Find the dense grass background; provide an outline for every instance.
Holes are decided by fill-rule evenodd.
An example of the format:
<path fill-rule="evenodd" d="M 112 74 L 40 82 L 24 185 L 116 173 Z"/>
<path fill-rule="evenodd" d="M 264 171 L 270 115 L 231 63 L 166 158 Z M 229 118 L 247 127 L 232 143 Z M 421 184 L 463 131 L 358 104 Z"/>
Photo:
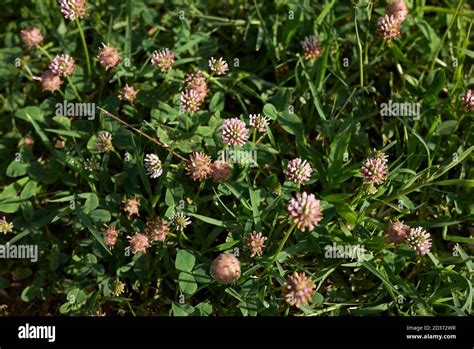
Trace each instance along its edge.
<path fill-rule="evenodd" d="M 471 315 L 473 290 L 472 166 L 472 114 L 463 110 L 461 99 L 467 89 L 474 87 L 472 28 L 474 9 L 467 1 L 407 1 L 410 10 L 399 39 L 387 44 L 376 33 L 375 22 L 384 13 L 385 1 L 177 1 L 141 0 L 90 1 L 89 17 L 81 21 L 92 62 L 92 76 L 88 78 L 84 51 L 76 23 L 65 21 L 55 0 L 5 1 L 0 18 L 0 103 L 0 215 L 15 223 L 14 233 L 0 237 L 1 243 L 38 244 L 41 252 L 39 262 L 0 260 L 0 302 L 6 315 L 54 314 L 201 315 Z M 220 128 L 224 119 L 238 116 L 247 122 L 249 113 L 263 113 L 271 119 L 268 135 L 259 144 L 247 143 L 243 149 L 258 151 L 258 167 L 234 166 L 232 179 L 223 184 L 193 182 L 179 158 L 99 111 L 95 120 L 55 116 L 55 103 L 78 100 L 67 80 L 63 85 L 64 96 L 43 92 L 32 76 L 40 76 L 50 62 L 44 51 L 52 56 L 68 51 L 79 65 L 72 79 L 83 101 L 92 102 L 166 144 L 186 159 L 191 151 L 205 151 L 215 159 L 222 148 Z M 178 207 L 191 216 L 193 222 L 186 230 L 187 240 L 168 239 L 164 244 L 156 242 L 146 255 L 125 256 L 126 236 L 145 229 L 146 219 L 157 215 L 168 219 Z M 285 207 L 293 192 L 305 190 L 316 194 L 324 209 L 324 219 L 312 233 L 295 231 L 268 273 L 262 273 L 289 226 Z M 229 74 L 209 80 L 210 95 L 199 113 L 179 114 L 179 96 L 185 75 L 197 68 L 206 71 L 210 56 L 223 57 L 229 62 Z M 426 228 L 433 237 L 433 251 L 421 258 L 406 246 L 388 245 L 383 234 L 389 223 L 397 219 Z M 317 285 L 317 293 L 310 305 L 291 309 L 283 300 L 282 287 L 285 276 L 296 271 L 305 271 Z M 389 155 L 390 178 L 371 196 L 363 190 L 359 167 L 375 148 Z M 210 262 L 221 252 L 239 250 L 243 276 L 229 287 L 216 284 L 209 275 Z M 315 171 L 310 183 L 301 188 L 285 180 L 283 171 L 288 160 L 297 157 L 308 159 Z M 334 243 L 366 246 L 365 262 L 324 258 L 324 246 Z M 255 229 L 269 236 L 264 256 L 253 260 L 242 248 L 242 237 Z M 420 117 L 380 116 L 380 104 L 390 101 L 422 104 Z M 95 58 L 102 41 L 116 47 L 124 59 L 118 68 L 105 73 Z M 148 62 L 153 51 L 167 46 L 178 56 L 172 70 L 164 75 Z M 28 50 L 21 46 L 20 30 L 30 26 L 40 27 L 45 39 L 42 50 Z M 307 35 L 317 35 L 321 41 L 324 54 L 314 62 L 304 61 L 300 41 Z M 144 153 L 157 153 L 164 163 L 165 173 L 157 180 L 148 179 L 143 168 Z M 101 155 L 94 151 L 95 135 L 103 129 L 113 133 L 116 152 Z M 117 247 L 111 251 L 104 246 L 100 232 L 112 223 L 123 230 Z M 127 220 L 120 201 L 135 196 L 142 200 L 140 219 Z M 135 105 L 120 103 L 117 94 L 127 82 L 140 90 Z M 126 290 L 120 297 L 111 297 L 111 286 L 117 279 L 126 284 Z M 89 173 L 82 164 L 89 157 L 101 163 L 98 170 Z M 21 141 L 28 133 L 37 141 L 31 150 Z M 65 142 L 64 149 L 54 147 L 57 139 Z M 190 270 L 179 270 L 184 262 Z"/>

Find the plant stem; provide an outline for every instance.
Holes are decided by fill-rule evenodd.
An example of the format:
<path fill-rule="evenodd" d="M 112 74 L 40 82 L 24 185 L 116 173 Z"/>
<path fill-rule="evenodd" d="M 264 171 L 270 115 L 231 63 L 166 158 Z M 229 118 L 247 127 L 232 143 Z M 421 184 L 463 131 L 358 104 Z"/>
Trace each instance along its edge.
<path fill-rule="evenodd" d="M 67 79 L 72 89 L 74 94 L 79 101 L 82 101 L 82 99 L 79 94 L 75 86 L 75 85 L 70 77 L 68 75 Z"/>
<path fill-rule="evenodd" d="M 276 252 L 273 256 L 270 262 L 266 267 L 264 271 L 264 273 L 271 267 L 277 258 L 278 255 L 282 250 L 286 242 L 296 226 L 296 224 L 292 224 L 287 231 L 283 239 L 280 243 Z"/>
<path fill-rule="evenodd" d="M 50 60 L 52 60 L 52 57 L 42 46 L 38 45 L 37 47 L 39 50 L 40 51 Z"/>
<path fill-rule="evenodd" d="M 82 27 L 81 23 L 80 23 L 79 19 L 76 18 L 76 22 L 78 29 L 79 30 L 83 46 L 86 60 L 87 65 L 88 77 L 91 78 L 91 67 L 89 55 L 84 33 Z"/>

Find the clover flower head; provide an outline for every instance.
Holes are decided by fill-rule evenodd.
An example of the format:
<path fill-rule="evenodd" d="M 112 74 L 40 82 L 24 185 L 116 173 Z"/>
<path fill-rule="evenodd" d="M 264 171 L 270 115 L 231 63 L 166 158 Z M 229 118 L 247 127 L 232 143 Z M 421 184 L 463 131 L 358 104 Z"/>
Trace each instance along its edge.
<path fill-rule="evenodd" d="M 7 221 L 5 217 L 2 217 L 0 220 L 0 233 L 6 234 L 9 233 L 13 232 L 14 225 L 13 224 L 13 223 Z"/>
<path fill-rule="evenodd" d="M 162 163 L 158 156 L 154 154 L 147 154 L 144 159 L 145 167 L 147 173 L 150 177 L 151 178 L 158 178 L 163 173 L 162 164 Z"/>
<path fill-rule="evenodd" d="M 367 183 L 371 186 L 379 185 L 383 183 L 386 179 L 388 172 L 387 161 L 387 156 L 381 152 L 377 152 L 374 156 L 367 159 L 362 165 L 360 171 L 362 176 Z"/>
<path fill-rule="evenodd" d="M 132 253 L 135 254 L 141 252 L 144 254 L 146 254 L 148 248 L 150 247 L 150 243 L 147 236 L 143 234 L 137 232 L 131 237 L 129 237 L 129 242 Z"/>
<path fill-rule="evenodd" d="M 426 230 L 421 227 L 411 228 L 406 240 L 409 245 L 413 248 L 418 255 L 422 256 L 426 254 L 431 250 L 432 244 L 431 240 L 431 236 Z"/>
<path fill-rule="evenodd" d="M 119 280 L 117 280 L 112 284 L 111 293 L 112 297 L 118 297 L 124 293 L 126 284 Z"/>
<path fill-rule="evenodd" d="M 306 36 L 302 42 L 301 40 L 301 45 L 305 53 L 304 57 L 305 57 L 306 60 L 313 60 L 320 56 L 322 51 L 321 46 L 316 36 L 312 35 L 310 36 Z"/>
<path fill-rule="evenodd" d="M 119 96 L 118 97 L 118 98 L 123 101 L 127 101 L 133 104 L 136 100 L 138 91 L 140 90 L 137 90 L 127 84 L 121 89 Z"/>
<path fill-rule="evenodd" d="M 299 184 L 303 184 L 307 182 L 310 178 L 313 170 L 310 164 L 305 160 L 299 159 L 301 158 L 297 158 L 290 161 L 289 162 L 285 173 L 287 178 L 292 182 Z"/>
<path fill-rule="evenodd" d="M 76 67 L 75 61 L 72 57 L 67 54 L 62 54 L 60 55 L 56 55 L 50 63 L 49 66 L 49 70 L 51 70 L 55 75 L 67 77 L 73 74 Z"/>
<path fill-rule="evenodd" d="M 250 114 L 249 119 L 249 124 L 257 131 L 261 133 L 265 133 L 269 122 L 268 118 L 259 114 Z"/>
<path fill-rule="evenodd" d="M 175 212 L 171 218 L 171 223 L 175 228 L 177 230 L 184 230 L 191 222 L 190 218 L 187 216 L 182 212 Z"/>
<path fill-rule="evenodd" d="M 210 177 L 212 173 L 212 161 L 211 157 L 206 154 L 202 152 L 194 152 L 190 157 L 187 163 L 187 169 L 190 174 L 195 181 L 202 181 Z"/>
<path fill-rule="evenodd" d="M 408 9 L 404 0 L 394 0 L 393 2 L 388 5 L 386 11 L 387 15 L 392 16 L 392 15 L 398 18 L 400 22 L 403 22 L 406 18 L 408 14 Z"/>
<path fill-rule="evenodd" d="M 228 162 L 219 160 L 212 162 L 212 179 L 216 182 L 224 182 L 228 180 L 231 175 L 231 166 Z"/>
<path fill-rule="evenodd" d="M 106 229 L 103 234 L 104 243 L 109 247 L 112 248 L 116 245 L 119 232 L 115 227 L 111 226 Z"/>
<path fill-rule="evenodd" d="M 217 282 L 223 284 L 227 284 L 231 283 L 235 281 L 239 278 L 241 274 L 240 261 L 232 254 L 227 254 L 223 253 L 214 260 L 211 265 L 211 274 Z"/>
<path fill-rule="evenodd" d="M 322 212 L 320 202 L 321 201 L 317 200 L 314 194 L 308 194 L 305 192 L 301 193 L 297 193 L 295 197 L 291 198 L 288 205 L 288 212 L 291 222 L 296 225 L 296 227 L 302 231 L 310 231 L 314 230 L 315 226 L 322 218 Z"/>
<path fill-rule="evenodd" d="M 202 102 L 202 100 L 196 91 L 196 90 L 188 88 L 181 92 L 180 97 L 180 103 L 181 101 L 180 107 L 183 112 L 188 112 L 192 113 L 198 111 Z"/>
<path fill-rule="evenodd" d="M 113 150 L 112 135 L 107 131 L 102 131 L 97 137 L 95 146 L 97 151 L 101 153 L 106 153 Z"/>
<path fill-rule="evenodd" d="M 245 123 L 239 119 L 235 118 L 226 119 L 223 124 L 222 129 L 221 136 L 224 143 L 228 145 L 235 145 L 240 147 L 246 143 L 248 139 L 249 133 L 248 129 L 246 127 Z"/>
<path fill-rule="evenodd" d="M 117 49 L 111 46 L 103 44 L 102 42 L 103 47 L 99 49 L 99 53 L 98 58 L 101 65 L 107 70 L 112 68 L 116 66 L 121 60 L 121 56 L 118 54 Z"/>
<path fill-rule="evenodd" d="M 390 243 L 391 242 L 397 244 L 401 243 L 405 241 L 406 241 L 408 235 L 410 231 L 410 227 L 409 226 L 404 224 L 404 223 L 397 220 L 397 221 L 394 222 L 390 224 L 386 232 L 386 236 Z"/>
<path fill-rule="evenodd" d="M 91 8 L 87 5 L 86 0 L 60 0 L 60 10 L 63 15 L 65 19 L 73 20 L 77 19 L 81 19 L 88 16 L 87 11 Z"/>
<path fill-rule="evenodd" d="M 311 278 L 307 276 L 304 272 L 300 273 L 296 272 L 292 275 L 288 276 L 284 285 L 285 294 L 285 298 L 286 302 L 293 306 L 299 307 L 301 305 L 306 305 L 311 301 L 313 296 L 315 292 L 316 285 L 312 282 Z"/>
<path fill-rule="evenodd" d="M 474 95 L 471 89 L 467 90 L 463 98 L 463 103 L 466 111 L 474 111 Z"/>
<path fill-rule="evenodd" d="M 192 90 L 196 93 L 198 100 L 202 102 L 206 97 L 208 93 L 208 90 L 206 81 L 205 77 L 203 73 L 199 71 L 195 71 L 187 75 L 185 79 L 186 89 L 188 90 Z"/>
<path fill-rule="evenodd" d="M 173 64 L 175 60 L 175 56 L 174 53 L 167 48 L 165 48 L 159 51 L 154 51 L 152 56 L 151 63 L 161 70 L 161 72 L 165 72 L 171 69 Z"/>
<path fill-rule="evenodd" d="M 161 241 L 161 242 L 165 240 L 169 233 L 169 226 L 167 221 L 157 217 L 157 218 L 149 220 L 147 223 L 147 234 L 152 241 Z"/>
<path fill-rule="evenodd" d="M 399 19 L 396 15 L 386 15 L 378 19 L 377 24 L 377 30 L 380 36 L 386 41 L 390 41 L 396 38 L 400 35 L 400 31 L 401 23 Z"/>
<path fill-rule="evenodd" d="M 62 81 L 60 77 L 56 74 L 50 70 L 46 70 L 39 78 L 35 78 L 35 79 L 40 81 L 41 82 L 41 86 L 43 91 L 49 91 L 53 93 L 59 89 L 62 83 Z"/>
<path fill-rule="evenodd" d="M 265 242 L 267 239 L 267 237 L 263 236 L 262 233 L 258 233 L 255 231 L 246 236 L 245 241 L 245 245 L 246 249 L 250 252 L 250 257 L 260 256 L 263 254 L 263 250 L 265 246 Z"/>
<path fill-rule="evenodd" d="M 23 30 L 21 30 L 21 38 L 25 46 L 30 49 L 39 45 L 43 42 L 43 36 L 39 28 L 34 27 L 30 27 Z"/>
<path fill-rule="evenodd" d="M 210 70 L 214 72 L 218 75 L 222 75 L 226 73 L 228 70 L 228 65 L 226 61 L 221 57 L 218 60 L 213 57 L 211 57 L 209 61 L 208 60 Z"/>
<path fill-rule="evenodd" d="M 139 216 L 139 208 L 141 204 L 139 198 L 135 197 L 131 199 L 123 200 L 122 202 L 124 205 L 123 209 L 129 219 L 134 215 Z"/>

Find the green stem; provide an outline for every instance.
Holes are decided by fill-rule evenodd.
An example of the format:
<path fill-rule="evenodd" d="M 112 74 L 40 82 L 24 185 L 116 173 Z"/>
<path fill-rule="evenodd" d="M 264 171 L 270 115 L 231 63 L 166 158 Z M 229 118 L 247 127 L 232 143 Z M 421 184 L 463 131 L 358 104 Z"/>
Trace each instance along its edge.
<path fill-rule="evenodd" d="M 75 86 L 75 85 L 70 77 L 68 75 L 67 79 L 72 89 L 74 94 L 79 101 L 82 101 L 82 99 L 79 94 Z"/>
<path fill-rule="evenodd" d="M 106 74 L 107 74 L 106 70 L 103 70 L 101 76 L 100 86 L 99 91 L 99 99 L 102 100 L 102 96 L 105 85 L 106 78 Z"/>
<path fill-rule="evenodd" d="M 134 317 L 136 316 L 136 315 L 132 307 L 131 306 L 129 301 L 127 301 L 127 304 L 129 309 Z"/>
<path fill-rule="evenodd" d="M 27 77 L 31 80 L 33 80 L 33 76 L 34 78 L 33 74 L 27 64 L 24 64 L 24 67 L 29 76 Z"/>
<path fill-rule="evenodd" d="M 38 45 L 37 47 L 39 50 L 40 51 L 50 60 L 52 60 L 52 57 L 42 46 Z"/>
<path fill-rule="evenodd" d="M 178 243 L 181 248 L 185 248 L 184 240 L 185 241 L 189 241 L 188 237 L 185 234 L 183 229 L 179 229 L 177 233 L 178 241 Z"/>
<path fill-rule="evenodd" d="M 76 22 L 78 29 L 79 30 L 83 46 L 86 59 L 88 73 L 88 77 L 91 78 L 91 67 L 88 49 L 86 42 L 84 33 L 80 22 L 79 19 L 76 18 Z"/>
<path fill-rule="evenodd" d="M 359 60 L 359 67 L 360 83 L 360 87 L 363 92 L 364 84 L 364 67 L 363 54 L 363 50 L 359 35 L 358 27 L 357 22 L 356 16 L 354 16 L 354 21 L 355 25 L 357 42 L 358 46 Z"/>
<path fill-rule="evenodd" d="M 259 137 L 255 143 L 256 146 L 258 144 L 265 138 L 266 134 L 266 133 L 265 133 Z"/>
<path fill-rule="evenodd" d="M 119 160 L 123 161 L 122 156 L 117 152 L 115 148 L 114 148 L 110 151 L 113 153 L 117 156 Z"/>
<path fill-rule="evenodd" d="M 283 239 L 280 243 L 276 252 L 273 256 L 270 262 L 266 267 L 264 271 L 264 273 L 268 271 L 269 268 L 273 265 L 276 260 L 278 255 L 282 250 L 286 242 L 296 226 L 296 224 L 292 224 L 288 230 L 287 231 Z"/>

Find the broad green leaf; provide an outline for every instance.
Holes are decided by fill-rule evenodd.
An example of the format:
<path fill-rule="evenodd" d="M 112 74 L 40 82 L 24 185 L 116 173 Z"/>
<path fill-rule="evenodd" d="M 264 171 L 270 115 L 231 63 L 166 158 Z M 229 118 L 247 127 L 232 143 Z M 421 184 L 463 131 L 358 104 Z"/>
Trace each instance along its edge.
<path fill-rule="evenodd" d="M 179 275 L 179 286 L 182 293 L 189 296 L 193 295 L 197 290 L 198 286 L 196 281 L 194 277 L 191 273 L 187 272 L 180 272 Z"/>
<path fill-rule="evenodd" d="M 275 107 L 271 104 L 265 104 L 263 108 L 263 114 L 269 118 L 273 120 L 276 120 L 278 115 L 278 112 Z"/>
<path fill-rule="evenodd" d="M 186 250 L 179 250 L 176 257 L 175 264 L 176 269 L 181 271 L 190 272 L 191 272 L 195 264 L 196 259 L 194 255 L 190 251 Z"/>

